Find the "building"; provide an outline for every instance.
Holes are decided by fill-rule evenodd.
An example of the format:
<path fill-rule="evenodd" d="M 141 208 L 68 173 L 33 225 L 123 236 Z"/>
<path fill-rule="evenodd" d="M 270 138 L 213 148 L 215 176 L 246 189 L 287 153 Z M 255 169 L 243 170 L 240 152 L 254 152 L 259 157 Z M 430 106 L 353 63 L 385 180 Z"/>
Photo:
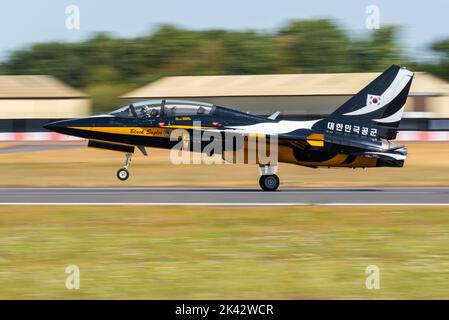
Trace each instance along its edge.
<path fill-rule="evenodd" d="M 45 131 L 42 127 L 44 124 L 57 119 L 62 119 L 89 115 L 91 111 L 91 102 L 87 95 L 82 92 L 67 85 L 53 77 L 44 75 L 0 75 L 0 140 L 15 140 L 19 139 L 7 134 L 10 133 L 40 132 Z"/>
<path fill-rule="evenodd" d="M 0 119 L 54 119 L 84 116 L 90 114 L 90 100 L 87 95 L 82 92 L 67 85 L 53 77 L 44 75 L 0 75 Z"/>
<path fill-rule="evenodd" d="M 269 114 L 278 110 L 284 115 L 320 116 L 329 114 L 345 101 L 360 90 L 380 74 L 378 73 L 334 73 L 330 74 L 293 74 L 202 76 L 189 76 L 167 77 L 137 89 L 121 97 L 130 101 L 161 98 L 173 98 L 205 101 L 220 105 L 231 106 L 257 114 Z M 449 117 L 449 83 L 428 73 L 417 72 L 415 76 L 406 107 L 406 117 Z"/>

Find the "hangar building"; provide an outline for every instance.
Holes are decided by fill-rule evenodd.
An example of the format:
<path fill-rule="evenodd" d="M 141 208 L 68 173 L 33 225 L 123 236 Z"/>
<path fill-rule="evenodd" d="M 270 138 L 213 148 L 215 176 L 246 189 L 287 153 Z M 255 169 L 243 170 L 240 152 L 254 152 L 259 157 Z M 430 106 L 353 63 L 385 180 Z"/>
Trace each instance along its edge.
<path fill-rule="evenodd" d="M 89 97 L 82 92 L 63 83 L 52 76 L 42 75 L 0 75 L 0 132 L 11 132 L 42 131 L 42 125 L 53 119 L 61 119 L 85 116 L 91 114 L 91 103 Z"/>

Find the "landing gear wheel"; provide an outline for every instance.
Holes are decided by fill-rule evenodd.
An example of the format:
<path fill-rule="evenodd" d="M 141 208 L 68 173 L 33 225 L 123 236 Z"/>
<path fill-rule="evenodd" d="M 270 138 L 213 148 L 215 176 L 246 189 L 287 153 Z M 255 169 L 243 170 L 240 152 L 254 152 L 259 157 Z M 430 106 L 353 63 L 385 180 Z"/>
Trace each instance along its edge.
<path fill-rule="evenodd" d="M 122 168 L 117 171 L 117 178 L 122 181 L 124 181 L 128 179 L 129 177 L 129 172 L 126 168 Z"/>
<path fill-rule="evenodd" d="M 272 175 L 262 175 L 259 180 L 259 184 L 261 188 L 265 191 L 274 191 L 278 189 L 280 182 L 280 180 L 278 176 L 274 174 Z"/>

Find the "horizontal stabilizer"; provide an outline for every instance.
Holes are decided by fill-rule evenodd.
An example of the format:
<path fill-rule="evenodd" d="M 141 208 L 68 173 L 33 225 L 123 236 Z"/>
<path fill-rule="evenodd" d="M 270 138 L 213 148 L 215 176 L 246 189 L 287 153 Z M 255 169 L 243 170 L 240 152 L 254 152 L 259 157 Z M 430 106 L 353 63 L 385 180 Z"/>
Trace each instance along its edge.
<path fill-rule="evenodd" d="M 273 120 L 274 120 L 280 115 L 280 111 L 276 111 L 275 113 L 271 114 L 268 118 L 268 119 Z"/>

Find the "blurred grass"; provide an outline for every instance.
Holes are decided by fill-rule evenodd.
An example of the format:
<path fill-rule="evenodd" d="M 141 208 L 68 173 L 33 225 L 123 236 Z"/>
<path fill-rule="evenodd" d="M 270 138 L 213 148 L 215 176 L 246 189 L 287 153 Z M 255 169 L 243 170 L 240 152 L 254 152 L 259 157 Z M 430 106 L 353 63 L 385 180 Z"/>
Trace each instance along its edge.
<path fill-rule="evenodd" d="M 378 299 L 403 298 L 449 298 L 449 207 L 267 207 L 259 208 L 237 207 L 230 208 L 208 207 L 50 207 L 2 206 L 0 212 L 0 298 L 137 298 L 160 299 L 244 298 L 251 299 L 269 298 L 273 299 L 358 298 Z M 77 264 L 81 270 L 81 290 L 65 290 L 65 267 L 70 264 Z M 366 290 L 365 285 L 365 268 L 372 264 L 379 265 L 381 272 L 381 290 Z"/>
<path fill-rule="evenodd" d="M 169 162 L 169 151 L 149 148 L 149 158 L 143 157 L 137 150 L 130 167 L 131 175 L 129 181 L 121 182 L 116 179 L 116 172 L 122 165 L 124 156 L 120 153 L 87 148 L 84 144 L 78 148 L 48 151 L 12 153 L 0 154 L 1 177 L 0 186 L 152 186 L 231 186 L 240 187 L 249 186 L 258 188 L 258 168 L 254 165 L 174 165 Z M 281 179 L 281 188 L 299 186 L 356 186 L 449 185 L 449 143 L 406 143 L 409 154 L 404 168 L 370 168 L 366 169 L 330 168 L 311 169 L 289 164 L 280 164 L 278 173 Z"/>

